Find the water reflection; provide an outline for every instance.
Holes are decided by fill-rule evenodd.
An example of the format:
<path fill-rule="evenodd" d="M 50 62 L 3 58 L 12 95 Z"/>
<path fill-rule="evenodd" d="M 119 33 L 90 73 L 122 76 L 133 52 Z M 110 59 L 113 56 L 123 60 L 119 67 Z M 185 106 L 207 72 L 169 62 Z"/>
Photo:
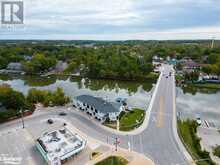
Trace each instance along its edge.
<path fill-rule="evenodd" d="M 64 91 L 68 96 L 73 97 L 84 94 L 88 94 L 104 98 L 110 101 L 114 101 L 118 97 L 123 97 L 127 98 L 128 105 L 132 107 L 136 107 L 146 109 L 149 103 L 150 98 L 151 90 L 153 86 L 152 83 L 129 82 L 125 81 L 103 80 L 98 80 L 72 77 L 62 76 L 57 77 L 57 76 L 44 77 L 30 76 L 9 76 L 7 77 L 0 77 L 0 84 L 5 83 L 9 84 L 13 88 L 25 94 L 25 96 L 30 88 L 45 89 L 54 90 L 58 87 L 63 87 Z"/>
<path fill-rule="evenodd" d="M 214 90 L 204 89 L 206 90 L 201 90 L 201 88 L 194 89 L 189 91 L 189 87 L 187 90 L 179 88 L 177 88 L 177 111 L 181 113 L 182 117 L 186 117 L 193 118 L 195 117 L 195 114 L 200 114 L 201 118 L 210 122 L 216 123 L 215 124 L 215 125 L 220 127 L 220 91 Z"/>

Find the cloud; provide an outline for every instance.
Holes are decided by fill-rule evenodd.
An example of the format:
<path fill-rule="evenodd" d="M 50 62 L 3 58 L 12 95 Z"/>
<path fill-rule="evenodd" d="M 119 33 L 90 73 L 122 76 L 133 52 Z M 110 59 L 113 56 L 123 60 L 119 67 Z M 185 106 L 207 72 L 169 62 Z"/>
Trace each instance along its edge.
<path fill-rule="evenodd" d="M 187 39 L 208 38 L 212 35 L 219 39 L 220 19 L 220 1 L 216 0 L 204 0 L 200 1 L 182 0 L 128 0 L 124 1 L 124 0 L 71 0 L 24 0 L 25 8 L 25 27 L 20 29 L 15 27 L 13 31 L 6 28 L 0 28 L 0 39 L 9 38 L 24 38 L 29 39 L 33 38 L 38 39 L 42 38 L 47 39 L 85 39 L 87 38 L 98 39 L 152 39 L 153 36 L 156 39 Z M 169 34 L 177 34 L 174 36 Z"/>

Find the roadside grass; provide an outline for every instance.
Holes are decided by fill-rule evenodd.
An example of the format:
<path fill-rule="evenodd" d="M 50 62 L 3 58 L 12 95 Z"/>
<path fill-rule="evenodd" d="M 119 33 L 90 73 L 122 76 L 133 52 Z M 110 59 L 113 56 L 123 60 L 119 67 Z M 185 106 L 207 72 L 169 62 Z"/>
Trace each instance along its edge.
<path fill-rule="evenodd" d="M 105 121 L 103 124 L 103 125 L 113 129 L 117 129 L 117 123 L 115 122 Z"/>
<path fill-rule="evenodd" d="M 217 89 L 220 89 L 220 84 L 210 83 L 194 83 L 196 84 L 192 84 L 192 86 L 203 88 Z"/>
<path fill-rule="evenodd" d="M 129 131 L 139 127 L 143 122 L 145 117 L 145 112 L 144 110 L 135 108 L 131 111 L 127 112 L 122 112 L 119 117 L 119 130 L 122 131 Z M 117 122 L 112 122 L 107 120 L 102 124 L 104 125 L 111 128 L 116 129 L 117 129 Z"/>
<path fill-rule="evenodd" d="M 220 158 L 220 145 L 219 145 L 213 148 L 213 154 L 218 157 Z"/>
<path fill-rule="evenodd" d="M 184 121 L 178 120 L 178 131 L 180 138 L 188 151 L 191 155 L 192 157 L 195 161 L 197 165 L 214 165 L 210 157 L 209 152 L 206 151 L 201 149 L 200 143 L 200 139 L 197 135 L 197 130 L 198 124 L 193 120 L 188 120 Z M 202 160 L 203 161 L 198 161 L 198 160 Z"/>
<path fill-rule="evenodd" d="M 122 157 L 116 156 L 111 156 L 95 164 L 96 165 L 127 165 L 128 163 L 128 161 Z"/>
<path fill-rule="evenodd" d="M 120 128 L 118 128 L 122 131 L 128 131 L 133 130 L 133 129 L 138 127 L 143 123 L 145 116 L 145 111 L 141 109 L 136 109 L 138 108 L 134 109 L 132 109 L 134 110 L 126 113 L 125 113 L 121 116 L 119 122 L 120 120 Z"/>

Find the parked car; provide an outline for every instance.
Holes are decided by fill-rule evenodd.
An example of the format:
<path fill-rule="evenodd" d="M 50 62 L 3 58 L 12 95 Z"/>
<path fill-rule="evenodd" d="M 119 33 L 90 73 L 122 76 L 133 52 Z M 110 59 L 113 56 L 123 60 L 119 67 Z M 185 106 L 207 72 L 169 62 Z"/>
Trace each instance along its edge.
<path fill-rule="evenodd" d="M 47 122 L 49 124 L 53 124 L 53 120 L 52 119 L 48 119 Z"/>
<path fill-rule="evenodd" d="M 59 115 L 62 116 L 66 116 L 68 114 L 64 112 L 60 112 Z"/>

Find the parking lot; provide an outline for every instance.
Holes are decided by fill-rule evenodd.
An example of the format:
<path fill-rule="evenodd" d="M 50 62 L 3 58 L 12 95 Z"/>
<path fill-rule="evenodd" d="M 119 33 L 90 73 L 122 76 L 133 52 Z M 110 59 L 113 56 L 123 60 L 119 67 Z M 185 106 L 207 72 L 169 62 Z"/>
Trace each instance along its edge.
<path fill-rule="evenodd" d="M 11 127 L 10 129 L 3 131 L 0 132 L 0 139 L 1 143 L 0 152 L 0 164 L 9 164 L 9 163 L 25 165 L 44 165 L 45 163 L 44 159 L 43 159 L 35 146 L 35 140 L 45 132 L 48 132 L 59 128 L 62 127 L 65 121 L 57 119 L 53 119 L 53 124 L 49 124 L 47 123 L 47 119 L 42 119 L 38 120 L 32 120 L 26 123 L 24 130 L 20 125 L 15 127 Z M 76 158 L 72 158 L 69 163 L 74 165 L 73 160 L 78 159 L 85 163 L 89 160 L 89 155 L 91 151 L 88 146 L 87 146 L 82 153 L 77 156 Z"/>
<path fill-rule="evenodd" d="M 44 160 L 43 160 L 38 152 L 35 147 L 35 143 L 30 134 L 28 133 L 27 129 L 17 129 L 12 131 L 7 134 L 4 134 L 0 136 L 1 145 L 0 149 L 0 153 L 1 159 L 6 159 L 9 161 L 16 162 L 16 164 L 25 164 L 23 165 L 30 164 L 44 164 Z M 0 164 L 6 164 L 3 160 Z"/>

